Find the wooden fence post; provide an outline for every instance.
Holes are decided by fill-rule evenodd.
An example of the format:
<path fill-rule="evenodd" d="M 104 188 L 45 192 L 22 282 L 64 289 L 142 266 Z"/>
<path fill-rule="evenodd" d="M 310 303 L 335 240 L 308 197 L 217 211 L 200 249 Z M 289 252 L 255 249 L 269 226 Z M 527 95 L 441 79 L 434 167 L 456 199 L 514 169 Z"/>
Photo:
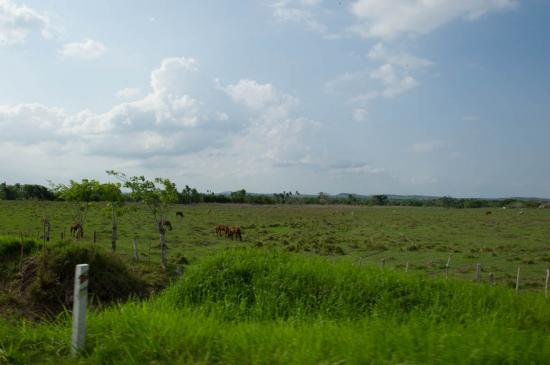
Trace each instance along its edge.
<path fill-rule="evenodd" d="M 447 279 L 448 277 L 449 268 L 450 266 L 451 256 L 449 255 L 448 259 L 446 263 L 445 270 L 445 275 Z"/>
<path fill-rule="evenodd" d="M 516 285 L 515 289 L 516 293 L 519 292 L 519 287 L 520 271 L 520 267 L 518 267 L 517 272 L 516 281 Z"/>
<path fill-rule="evenodd" d="M 138 251 L 137 236 L 134 236 L 133 243 L 133 258 L 136 262 L 139 261 Z"/>
<path fill-rule="evenodd" d="M 545 298 L 548 298 L 548 286 L 550 279 L 550 269 L 547 269 L 546 272 L 545 289 Z"/>
<path fill-rule="evenodd" d="M 476 264 L 476 279 L 474 279 L 478 282 L 480 281 L 481 277 L 481 266 L 478 262 L 478 264 Z"/>
<path fill-rule="evenodd" d="M 83 350 L 85 346 L 86 328 L 86 311 L 88 288 L 88 278 L 89 264 L 78 264 L 75 269 L 73 300 L 73 318 L 72 327 L 71 350 L 71 354 L 74 356 Z"/>
<path fill-rule="evenodd" d="M 492 272 L 490 273 L 489 274 L 489 284 L 492 285 L 494 284 L 494 276 Z"/>
<path fill-rule="evenodd" d="M 380 267 L 383 269 L 384 268 L 385 260 L 383 257 L 380 261 Z"/>
<path fill-rule="evenodd" d="M 409 268 L 409 263 L 407 260 L 405 268 L 405 272 L 408 272 Z"/>

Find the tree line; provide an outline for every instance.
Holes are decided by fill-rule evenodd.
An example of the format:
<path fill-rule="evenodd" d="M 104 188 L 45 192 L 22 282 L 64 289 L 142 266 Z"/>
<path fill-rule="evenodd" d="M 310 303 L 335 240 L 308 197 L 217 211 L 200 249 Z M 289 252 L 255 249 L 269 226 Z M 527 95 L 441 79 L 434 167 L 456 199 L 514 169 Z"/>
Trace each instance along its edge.
<path fill-rule="evenodd" d="M 524 208 L 537 207 L 543 202 L 536 200 L 498 199 L 457 198 L 447 196 L 434 198 L 395 198 L 382 194 L 367 196 L 361 196 L 353 194 L 341 195 L 336 196 L 321 192 L 315 195 L 303 195 L 298 192 L 284 191 L 280 193 L 266 194 L 250 194 L 245 189 L 224 193 L 215 193 L 209 190 L 205 192 L 200 192 L 195 188 L 186 185 L 180 190 L 174 190 L 177 197 L 176 202 L 182 204 L 207 203 L 240 203 L 265 205 L 274 204 L 333 204 L 382 206 L 386 205 L 397 206 L 438 207 L 463 209 L 461 208 L 490 208 L 511 207 Z M 37 184 L 18 184 L 10 185 L 4 182 L 0 184 L 0 200 L 37 200 L 60 201 L 68 200 L 58 185 L 52 184 L 48 187 Z M 87 201 L 112 201 L 113 188 L 112 184 L 102 184 L 95 180 L 83 179 L 81 183 L 97 185 L 86 198 Z M 121 191 L 121 200 L 128 202 L 134 201 L 131 193 Z M 69 186 L 77 182 L 71 181 Z"/>

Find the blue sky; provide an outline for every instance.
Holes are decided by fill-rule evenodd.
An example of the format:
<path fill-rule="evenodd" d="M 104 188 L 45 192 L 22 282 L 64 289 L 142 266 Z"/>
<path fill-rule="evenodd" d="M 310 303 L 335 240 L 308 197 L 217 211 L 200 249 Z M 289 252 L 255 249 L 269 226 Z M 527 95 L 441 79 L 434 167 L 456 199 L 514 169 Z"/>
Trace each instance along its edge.
<path fill-rule="evenodd" d="M 132 174 L 169 177 L 179 184 L 217 191 L 241 189 L 259 192 L 293 191 L 416 194 L 479 197 L 526 196 L 550 197 L 550 36 L 550 3 L 543 0 L 469 0 L 465 1 L 371 0 L 142 1 L 30 1 L 0 0 L 0 151 L 0 181 L 42 183 L 49 179 L 58 182 L 89 177 L 107 180 L 104 170 L 113 169 Z"/>

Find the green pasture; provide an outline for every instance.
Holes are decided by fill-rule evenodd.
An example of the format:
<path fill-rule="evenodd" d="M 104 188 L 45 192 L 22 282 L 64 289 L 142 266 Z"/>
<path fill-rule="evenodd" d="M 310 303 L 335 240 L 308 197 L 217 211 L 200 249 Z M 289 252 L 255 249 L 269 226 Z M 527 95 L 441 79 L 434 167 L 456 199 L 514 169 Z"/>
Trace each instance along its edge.
<path fill-rule="evenodd" d="M 404 270 L 408 261 L 410 271 L 422 272 L 432 276 L 443 276 L 447 258 L 451 256 L 449 275 L 471 280 L 475 277 L 476 263 L 481 264 L 483 282 L 493 273 L 496 284 L 514 287 L 518 267 L 520 267 L 520 290 L 543 290 L 545 271 L 550 265 L 550 210 L 538 209 L 525 209 L 521 215 L 519 209 L 453 209 L 418 207 L 393 207 L 285 205 L 263 206 L 225 204 L 199 204 L 195 205 L 174 205 L 169 216 L 175 230 L 168 232 L 169 257 L 172 265 L 178 265 L 205 255 L 219 248 L 234 246 L 281 247 L 291 252 L 326 256 L 333 260 L 352 260 L 365 265 L 379 265 L 383 258 L 386 267 Z M 52 238 L 58 240 L 65 231 L 65 238 L 69 239 L 69 227 L 73 220 L 71 204 L 63 202 L 0 201 L 0 235 L 22 235 L 35 238 L 42 236 L 41 218 L 47 214 L 52 225 Z M 159 262 L 158 236 L 153 220 L 144 207 L 132 204 L 129 212 L 120 218 L 118 252 L 130 261 L 133 236 L 137 236 L 141 261 Z M 90 209 L 85 227 L 85 239 L 77 244 L 90 245 L 95 230 L 98 245 L 110 248 L 110 217 L 103 203 L 95 203 Z M 217 237 L 213 228 L 220 223 L 242 227 L 244 240 L 240 242 Z M 182 210 L 185 215 L 184 219 L 177 218 L 174 212 Z"/>

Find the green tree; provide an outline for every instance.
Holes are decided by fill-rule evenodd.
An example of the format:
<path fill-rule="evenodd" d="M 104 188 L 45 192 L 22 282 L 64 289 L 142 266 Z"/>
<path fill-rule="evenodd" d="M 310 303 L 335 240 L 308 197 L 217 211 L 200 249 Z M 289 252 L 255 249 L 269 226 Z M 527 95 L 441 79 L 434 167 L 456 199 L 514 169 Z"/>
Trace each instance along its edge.
<path fill-rule="evenodd" d="M 55 191 L 60 198 L 71 203 L 73 208 L 73 221 L 78 224 L 76 235 L 77 240 L 83 238 L 84 234 L 84 227 L 88 211 L 93 201 L 100 201 L 102 197 L 102 186 L 98 181 L 94 180 L 83 179 L 81 182 L 71 180 L 68 186 L 61 184 L 54 186 L 53 190 Z"/>
<path fill-rule="evenodd" d="M 153 180 L 148 180 L 143 176 L 137 176 L 127 177 L 124 173 L 112 171 L 107 171 L 108 174 L 117 178 L 123 182 L 123 187 L 130 189 L 130 194 L 132 199 L 145 205 L 151 213 L 160 237 L 161 259 L 161 265 L 163 269 L 167 269 L 167 251 L 166 236 L 167 218 L 170 205 L 178 202 L 178 192 L 175 184 L 168 179 L 160 178 L 156 178 Z"/>
<path fill-rule="evenodd" d="M 389 199 L 388 199 L 387 195 L 381 194 L 377 194 L 379 195 L 373 195 L 372 198 L 373 204 L 376 205 L 383 206 L 387 204 Z"/>

